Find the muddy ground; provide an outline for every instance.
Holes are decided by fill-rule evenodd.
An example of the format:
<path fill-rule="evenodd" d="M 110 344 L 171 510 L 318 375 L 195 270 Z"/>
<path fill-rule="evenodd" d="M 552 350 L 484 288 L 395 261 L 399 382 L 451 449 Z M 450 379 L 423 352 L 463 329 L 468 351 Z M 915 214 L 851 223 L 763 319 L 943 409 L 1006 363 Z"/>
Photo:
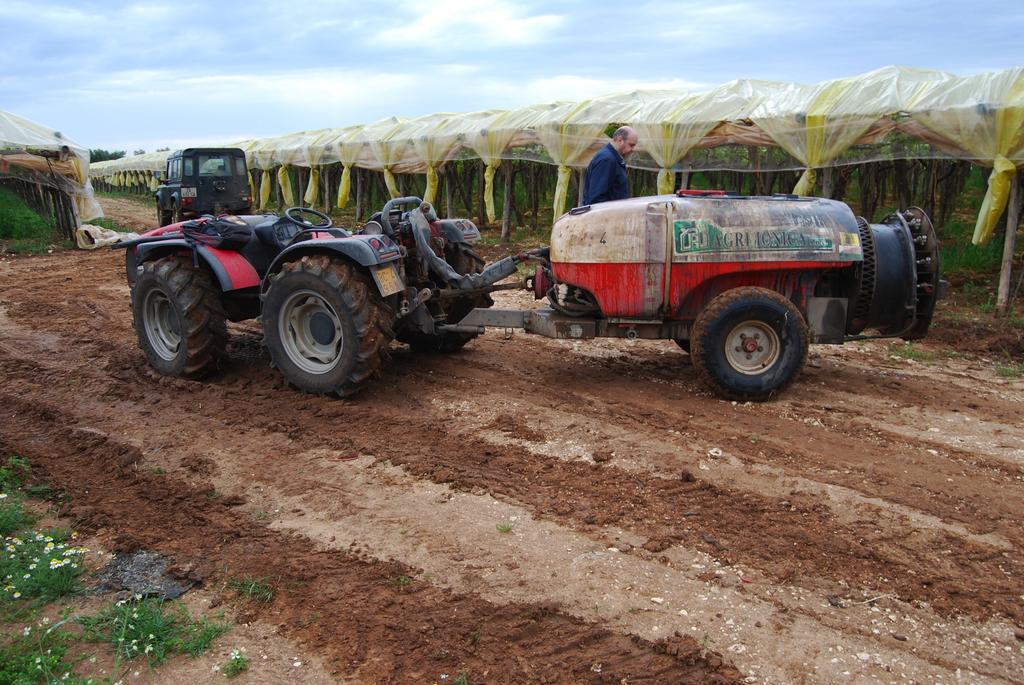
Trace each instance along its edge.
<path fill-rule="evenodd" d="M 953 318 L 940 311 L 936 340 L 917 347 L 927 358 L 907 359 L 884 341 L 812 348 L 805 373 L 782 398 L 762 405 L 720 401 L 701 386 L 686 356 L 672 342 L 570 342 L 488 333 L 452 356 L 419 356 L 396 342 L 384 376 L 351 401 L 304 395 L 289 389 L 269 366 L 256 323 L 234 324 L 226 369 L 208 382 L 183 381 L 154 375 L 135 343 L 121 254 L 103 250 L 0 261 L 0 449 L 28 456 L 44 477 L 67 494 L 63 515 L 112 550 L 149 549 L 169 555 L 203 586 L 246 574 L 271 578 L 279 593 L 269 606 L 247 608 L 246 621 L 288 642 L 337 682 L 468 683 L 834 683 L 839 682 L 1024 683 L 1024 380 L 999 375 L 981 340 L 960 338 Z M 148 212 L 107 202 L 107 215 L 148 226 Z M 529 295 L 499 294 L 498 306 L 529 306 Z"/>

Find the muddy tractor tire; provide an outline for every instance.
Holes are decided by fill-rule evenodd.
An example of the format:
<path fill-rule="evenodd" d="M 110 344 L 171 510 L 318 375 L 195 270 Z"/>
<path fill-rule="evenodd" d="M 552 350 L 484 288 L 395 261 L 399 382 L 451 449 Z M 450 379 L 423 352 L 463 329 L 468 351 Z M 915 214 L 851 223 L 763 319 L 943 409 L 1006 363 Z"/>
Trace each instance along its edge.
<path fill-rule="evenodd" d="M 791 301 L 774 291 L 756 287 L 743 287 L 730 290 L 713 299 L 696 319 L 690 340 L 693 362 L 701 378 L 720 395 L 728 399 L 761 401 L 769 399 L 790 385 L 803 367 L 808 350 L 809 334 L 805 320 Z"/>
<path fill-rule="evenodd" d="M 311 255 L 283 265 L 282 270 L 273 277 L 263 305 L 262 322 L 266 344 L 273 363 L 289 383 L 302 391 L 319 394 L 335 394 L 344 397 L 354 394 L 368 381 L 379 374 L 387 357 L 387 349 L 393 337 L 394 314 L 381 297 L 370 276 L 360 268 L 342 259 L 321 255 Z"/>
<path fill-rule="evenodd" d="M 212 276 L 204 267 L 196 267 L 189 258 L 173 256 L 145 263 L 132 289 L 132 308 L 139 344 L 152 367 L 161 374 L 186 378 L 201 378 L 217 370 L 225 354 L 227 337 L 226 318 L 221 302 L 221 293 Z"/>
<path fill-rule="evenodd" d="M 412 349 L 419 353 L 453 353 L 459 351 L 470 341 L 479 335 L 475 333 L 444 332 L 439 334 L 430 335 L 419 333 L 410 335 L 408 341 Z M 488 293 L 456 299 L 448 305 L 445 312 L 448 323 L 458 323 L 475 308 L 489 308 L 495 303 Z M 457 248 L 448 258 L 449 263 L 460 275 L 481 273 L 485 262 L 470 251 L 465 251 Z"/>

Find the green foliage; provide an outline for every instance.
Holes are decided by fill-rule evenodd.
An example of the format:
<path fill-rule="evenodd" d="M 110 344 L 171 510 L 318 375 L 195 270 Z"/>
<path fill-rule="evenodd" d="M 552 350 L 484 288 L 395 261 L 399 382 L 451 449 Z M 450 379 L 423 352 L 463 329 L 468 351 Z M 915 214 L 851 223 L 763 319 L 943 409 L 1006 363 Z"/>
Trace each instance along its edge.
<path fill-rule="evenodd" d="M 229 659 L 220 670 L 229 679 L 236 677 L 248 669 L 250 665 L 250 659 L 238 649 L 234 649 L 230 654 Z"/>
<path fill-rule="evenodd" d="M 267 578 L 255 578 L 248 574 L 241 579 L 230 579 L 227 583 L 228 587 L 233 588 L 239 595 L 261 603 L 267 603 L 271 602 L 276 592 Z"/>
<path fill-rule="evenodd" d="M 3 583 L 0 593 L 0 604 L 34 599 L 51 600 L 70 594 L 78 589 L 78 578 L 83 570 L 82 558 L 87 550 L 73 545 L 71 537 L 64 531 L 50 529 L 6 536 L 3 541 L 4 554 L 0 559 L 0 577 Z"/>
<path fill-rule="evenodd" d="M 195 657 L 209 649 L 214 639 L 228 630 L 227 623 L 211 622 L 204 618 L 193 620 L 184 605 L 178 602 L 165 602 L 157 598 L 142 598 L 137 595 L 133 599 L 120 601 L 102 610 L 97 615 L 78 619 L 84 630 L 84 637 L 90 641 L 105 642 L 113 646 L 116 658 L 130 660 L 141 657 L 146 659 L 151 666 L 161 663 L 173 654 L 185 654 Z"/>
<path fill-rule="evenodd" d="M 7 240 L 55 240 L 56 236 L 53 226 L 49 225 L 44 219 L 26 205 L 22 199 L 11 190 L 4 188 L 0 188 L 0 239 Z"/>
<path fill-rule="evenodd" d="M 0 605 L 4 605 L 5 613 L 31 599 L 51 600 L 71 593 L 77 589 L 77 580 L 82 570 L 82 557 L 86 550 L 71 543 L 72 536 L 65 531 L 56 529 L 32 531 L 26 529 L 36 522 L 36 517 L 24 507 L 25 492 L 30 471 L 28 460 L 12 454 L 0 468 L 0 533 L 3 537 L 3 553 L 0 557 Z"/>
<path fill-rule="evenodd" d="M 22 530 L 35 523 L 36 517 L 24 509 L 24 499 L 20 492 L 0 492 L 0 534 L 6 538 L 16 532 Z M 5 564 L 0 561 L 0 569 Z"/>
<path fill-rule="evenodd" d="M 512 531 L 514 527 L 514 524 L 510 522 L 503 522 L 496 524 L 497 530 L 502 533 L 508 533 Z"/>
<path fill-rule="evenodd" d="M 536 232 L 526 227 L 521 227 L 513 230 L 509 242 L 528 248 L 546 245 L 550 242 L 550 228 L 545 227 Z M 499 230 L 488 230 L 481 233 L 481 242 L 483 245 L 496 246 L 503 244 Z M 532 273 L 533 266 L 531 264 L 530 271 Z"/>
<path fill-rule="evenodd" d="M 109 151 L 102 149 L 90 149 L 90 163 L 97 162 L 106 161 L 123 158 L 125 155 L 125 150 L 119 150 Z"/>
<path fill-rule="evenodd" d="M 944 274 L 972 274 L 989 273 L 999 269 L 1003 248 L 1002 240 L 991 239 L 986 245 L 976 246 L 971 243 L 975 225 L 954 218 L 941 228 L 940 263 Z"/>
<path fill-rule="evenodd" d="M 24 457 L 16 455 L 10 455 L 2 466 L 0 466 L 0 492 L 8 492 L 24 487 L 30 472 L 30 468 L 28 460 Z"/>
<path fill-rule="evenodd" d="M 902 343 L 904 344 L 891 343 L 888 348 L 891 355 L 905 359 L 917 361 L 925 361 L 931 359 L 933 355 L 913 347 L 911 343 Z"/>
<path fill-rule="evenodd" d="M 58 629 L 59 625 L 47 626 L 45 622 L 37 625 L 30 625 L 19 631 L 13 631 L 5 637 L 0 637 L 0 683 L 24 684 L 47 683 L 70 683 L 81 684 L 87 682 L 73 674 L 74 662 L 67 660 L 70 646 L 75 637 L 64 631 Z"/>
<path fill-rule="evenodd" d="M 401 589 L 406 587 L 412 584 L 413 580 L 411 577 L 404 575 L 400 575 L 390 581 L 390 585 L 397 589 Z"/>
<path fill-rule="evenodd" d="M 1015 362 L 1017 363 L 1001 364 L 997 364 L 995 369 L 998 376 L 1006 378 L 1018 378 L 1024 376 L 1024 362 Z"/>
<path fill-rule="evenodd" d="M 121 225 L 112 219 L 104 218 L 91 219 L 90 224 L 119 232 L 131 232 L 132 229 Z"/>

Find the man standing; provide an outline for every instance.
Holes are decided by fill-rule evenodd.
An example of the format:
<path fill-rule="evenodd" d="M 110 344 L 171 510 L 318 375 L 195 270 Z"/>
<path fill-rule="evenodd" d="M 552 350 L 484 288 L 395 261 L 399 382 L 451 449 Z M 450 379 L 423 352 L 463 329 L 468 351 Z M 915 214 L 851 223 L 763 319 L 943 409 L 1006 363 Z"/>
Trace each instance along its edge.
<path fill-rule="evenodd" d="M 607 201 L 623 199 L 630 197 L 626 172 L 625 160 L 636 148 L 638 141 L 637 133 L 630 126 L 622 126 L 613 133 L 612 140 L 595 155 L 588 166 L 585 180 L 583 204 L 588 205 Z"/>

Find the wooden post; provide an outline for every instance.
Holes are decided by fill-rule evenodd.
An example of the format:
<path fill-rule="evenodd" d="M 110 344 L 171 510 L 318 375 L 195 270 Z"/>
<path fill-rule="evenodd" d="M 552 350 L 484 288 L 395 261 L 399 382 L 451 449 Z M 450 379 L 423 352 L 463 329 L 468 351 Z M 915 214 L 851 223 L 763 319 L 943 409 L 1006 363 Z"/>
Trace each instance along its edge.
<path fill-rule="evenodd" d="M 331 211 L 330 192 L 330 187 L 329 180 L 331 167 L 324 164 L 321 168 L 322 173 L 320 179 L 324 213 L 329 215 Z"/>
<path fill-rule="evenodd" d="M 454 215 L 453 197 L 454 171 L 454 162 L 445 164 L 444 171 L 444 188 L 446 208 L 446 218 L 451 219 Z"/>
<path fill-rule="evenodd" d="M 477 201 L 479 209 L 478 218 L 479 216 L 479 225 L 482 227 L 487 225 L 487 216 L 485 202 L 485 172 L 486 166 L 485 162 L 481 159 L 478 166 Z"/>
<path fill-rule="evenodd" d="M 1004 243 L 1004 247 L 997 294 L 997 312 L 1002 315 L 1008 314 L 1010 299 L 1010 289 L 1016 234 L 1020 216 L 1020 183 L 1021 173 L 1014 173 L 1011 184 L 1011 191 L 1007 209 L 1007 219 Z"/>
<path fill-rule="evenodd" d="M 832 198 L 833 188 L 833 167 L 826 167 L 821 170 L 822 180 L 822 196 L 825 198 Z"/>
<path fill-rule="evenodd" d="M 363 192 L 362 183 L 362 174 L 361 170 L 353 165 L 352 170 L 354 172 L 355 180 L 355 219 L 357 223 L 361 221 L 362 215 Z"/>
<path fill-rule="evenodd" d="M 510 240 L 512 230 L 511 213 L 511 197 L 514 180 L 513 161 L 507 160 L 504 166 L 503 173 L 505 183 L 501 233 L 501 238 L 502 242 L 506 242 Z"/>

